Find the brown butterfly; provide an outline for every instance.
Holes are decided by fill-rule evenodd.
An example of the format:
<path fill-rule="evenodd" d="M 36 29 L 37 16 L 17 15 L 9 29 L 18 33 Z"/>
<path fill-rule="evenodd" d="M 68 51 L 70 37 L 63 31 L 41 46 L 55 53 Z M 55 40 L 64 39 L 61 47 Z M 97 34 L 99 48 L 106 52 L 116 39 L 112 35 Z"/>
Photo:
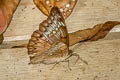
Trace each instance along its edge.
<path fill-rule="evenodd" d="M 42 63 L 47 64 L 56 63 L 64 60 L 68 57 L 69 53 L 69 38 L 65 22 L 63 17 L 59 9 L 60 8 L 55 7 L 54 6 L 51 10 L 50 16 L 44 21 L 40 24 L 39 29 L 39 30 L 34 31 L 28 44 L 28 53 L 30 57 L 30 63 L 34 64 L 37 63 Z"/>
<path fill-rule="evenodd" d="M 54 7 L 58 7 L 60 10 L 60 11 L 62 14 L 65 20 L 71 13 L 72 13 L 73 9 L 76 4 L 78 0 L 34 0 L 34 2 L 36 5 L 41 11 L 42 12 L 46 15 L 49 16 L 50 14 L 51 9 Z"/>

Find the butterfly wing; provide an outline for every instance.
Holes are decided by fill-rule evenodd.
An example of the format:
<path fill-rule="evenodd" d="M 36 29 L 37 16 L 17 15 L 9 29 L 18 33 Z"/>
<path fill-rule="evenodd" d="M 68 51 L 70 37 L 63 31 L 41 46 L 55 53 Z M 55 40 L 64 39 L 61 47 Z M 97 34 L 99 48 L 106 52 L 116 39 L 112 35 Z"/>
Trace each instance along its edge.
<path fill-rule="evenodd" d="M 39 30 L 34 31 L 29 42 L 28 47 L 28 54 L 30 55 L 30 59 L 31 63 L 44 63 L 46 64 L 58 62 L 64 59 L 66 58 L 64 57 L 67 57 L 69 49 L 68 34 L 66 27 L 66 25 L 63 17 L 60 11 L 57 7 L 53 7 L 51 10 L 50 16 L 46 19 L 48 20 L 43 21 L 40 25 Z"/>
<path fill-rule="evenodd" d="M 78 0 L 34 0 L 34 2 L 39 9 L 46 15 L 49 16 L 50 14 L 51 9 L 54 7 L 58 7 L 60 10 L 65 20 L 71 13 L 72 13 L 73 9 L 75 6 Z"/>

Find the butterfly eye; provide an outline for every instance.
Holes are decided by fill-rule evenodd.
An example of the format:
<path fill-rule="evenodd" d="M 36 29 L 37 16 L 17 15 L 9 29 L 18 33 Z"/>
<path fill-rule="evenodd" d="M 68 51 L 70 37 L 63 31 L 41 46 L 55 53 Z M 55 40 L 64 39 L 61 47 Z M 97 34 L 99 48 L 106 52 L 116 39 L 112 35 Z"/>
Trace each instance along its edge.
<path fill-rule="evenodd" d="M 51 10 L 50 17 L 49 15 L 48 19 L 42 22 L 39 27 L 39 30 L 34 31 L 32 35 L 30 41 L 29 39 L 28 48 L 28 53 L 30 57 L 31 63 L 36 63 L 46 61 L 44 60 L 49 58 L 51 58 L 47 56 L 55 57 L 56 55 L 59 56 L 63 56 L 68 54 L 68 49 L 69 51 L 68 45 L 69 47 L 68 38 L 68 34 L 64 19 L 63 18 L 63 17 L 59 9 L 60 8 L 54 7 Z M 49 60 L 48 61 L 49 63 Z"/>
<path fill-rule="evenodd" d="M 36 5 L 45 15 L 49 16 L 50 14 L 51 9 L 54 7 L 58 7 L 60 10 L 60 11 L 62 14 L 65 20 L 70 14 L 71 14 L 78 0 L 34 0 L 34 1 Z"/>

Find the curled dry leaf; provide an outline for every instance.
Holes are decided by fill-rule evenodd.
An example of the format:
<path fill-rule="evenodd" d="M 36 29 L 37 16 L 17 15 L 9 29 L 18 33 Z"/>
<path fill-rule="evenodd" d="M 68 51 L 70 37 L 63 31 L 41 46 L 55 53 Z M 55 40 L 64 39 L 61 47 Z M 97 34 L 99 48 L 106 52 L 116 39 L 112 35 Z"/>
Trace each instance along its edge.
<path fill-rule="evenodd" d="M 115 28 L 115 26 L 120 24 L 120 22 L 116 21 L 108 21 L 102 24 L 99 24 L 95 26 L 92 28 L 87 29 L 83 30 L 80 30 L 69 34 L 69 39 L 70 37 L 69 41 L 69 45 L 71 46 L 82 41 L 94 41 L 105 37 L 114 26 Z"/>
<path fill-rule="evenodd" d="M 60 10 L 65 20 L 71 13 L 72 13 L 73 9 L 76 4 L 78 0 L 34 0 L 34 2 L 39 9 L 46 15 L 49 16 L 50 14 L 51 9 L 54 7 L 58 7 Z"/>
<path fill-rule="evenodd" d="M 11 20 L 12 16 L 18 5 L 20 1 L 21 0 L 0 0 L 0 34 L 1 38 L 3 38 L 2 36 L 5 31 L 7 28 L 7 27 Z M 1 39 L 0 38 L 0 42 L 3 42 L 1 40 L 4 40 L 2 39 Z"/>

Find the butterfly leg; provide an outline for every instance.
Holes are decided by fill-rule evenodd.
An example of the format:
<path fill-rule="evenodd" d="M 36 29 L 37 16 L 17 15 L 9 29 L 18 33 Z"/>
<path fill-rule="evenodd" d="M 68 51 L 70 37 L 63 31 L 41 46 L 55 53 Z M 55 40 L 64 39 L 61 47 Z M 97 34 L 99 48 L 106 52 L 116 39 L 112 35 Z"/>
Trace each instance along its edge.
<path fill-rule="evenodd" d="M 80 60 L 87 65 L 88 65 L 88 62 L 82 59 L 79 55 L 80 54 L 75 53 L 74 54 L 72 50 L 69 51 L 69 56 L 65 59 L 62 61 L 55 63 L 53 67 L 52 66 L 51 70 L 55 68 L 55 66 L 61 62 L 68 62 L 68 66 L 69 70 L 73 70 L 70 68 L 70 62 L 69 58 L 71 58 L 73 56 L 77 57 L 76 62 L 75 60 L 75 65 L 78 61 L 79 60 Z"/>
<path fill-rule="evenodd" d="M 56 65 L 61 63 L 62 62 L 67 62 L 68 64 L 68 66 L 69 70 L 73 70 L 70 68 L 70 61 L 71 60 L 67 59 L 65 60 L 64 60 L 60 62 L 55 63 L 51 69 L 49 70 L 53 70 L 56 66 Z"/>
<path fill-rule="evenodd" d="M 80 60 L 87 65 L 88 65 L 88 62 L 84 60 L 76 53 L 75 53 L 70 56 L 74 56 L 78 57 L 75 63 L 75 65 L 78 61 L 79 60 Z"/>
<path fill-rule="evenodd" d="M 58 63 L 59 65 L 59 62 L 57 62 L 57 64 L 56 62 L 50 70 L 53 70 Z"/>
<path fill-rule="evenodd" d="M 79 60 L 80 60 L 87 65 L 88 65 L 88 62 L 82 59 L 79 55 L 80 54 L 74 53 L 73 53 L 71 49 L 70 51 L 70 55 L 67 59 L 73 56 L 77 57 L 77 59 L 75 63 L 75 65 L 78 61 Z"/>
<path fill-rule="evenodd" d="M 70 60 L 68 59 L 61 62 L 67 62 L 68 64 L 69 71 L 70 70 L 72 70 L 70 66 Z"/>

